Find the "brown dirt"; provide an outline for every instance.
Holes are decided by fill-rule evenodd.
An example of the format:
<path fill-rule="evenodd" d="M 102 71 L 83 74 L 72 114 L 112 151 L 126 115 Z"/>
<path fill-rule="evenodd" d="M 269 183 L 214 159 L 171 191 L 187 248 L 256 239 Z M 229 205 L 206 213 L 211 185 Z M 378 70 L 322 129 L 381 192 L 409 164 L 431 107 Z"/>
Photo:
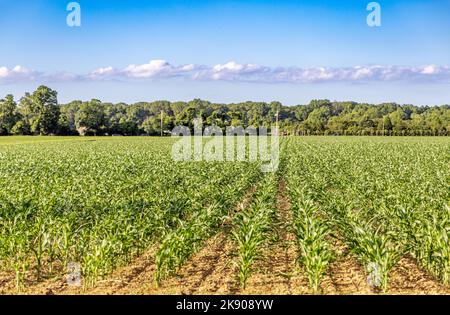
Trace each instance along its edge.
<path fill-rule="evenodd" d="M 157 247 L 153 247 L 143 255 L 133 260 L 131 264 L 117 269 L 104 279 L 97 282 L 95 288 L 85 290 L 82 286 L 69 286 L 65 278 L 61 276 L 61 273 L 52 277 L 39 281 L 30 277 L 26 280 L 25 289 L 19 293 L 15 288 L 14 275 L 10 275 L 11 280 L 5 286 L 0 289 L 0 293 L 7 294 L 35 294 L 42 295 L 65 294 L 100 294 L 102 295 L 117 294 L 125 287 L 137 286 L 142 287 L 149 282 L 143 277 L 154 269 L 154 255 Z M 0 274 L 0 279 L 4 278 Z"/>
<path fill-rule="evenodd" d="M 163 282 L 160 288 L 156 289 L 156 294 L 235 294 L 239 294 L 239 285 L 236 276 L 236 267 L 234 263 L 235 249 L 235 244 L 230 238 L 229 232 L 231 228 L 231 219 L 224 221 L 223 232 L 208 240 L 203 248 L 191 258 L 189 262 L 180 269 L 175 276 Z M 241 203 L 238 204 L 235 210 L 237 212 L 242 211 L 251 201 L 256 188 L 254 185 L 246 194 Z"/>
<path fill-rule="evenodd" d="M 189 262 L 179 270 L 175 276 L 163 282 L 160 288 L 151 291 L 156 294 L 185 294 L 189 295 L 200 294 L 237 294 L 239 289 L 236 274 L 235 265 L 233 264 L 234 244 L 226 233 L 221 233 L 207 241 L 203 249 L 193 256 Z"/>
<path fill-rule="evenodd" d="M 329 270 L 323 281 L 322 286 L 324 294 L 383 294 L 377 289 L 370 286 L 367 280 L 367 275 L 363 268 L 358 262 L 354 255 L 348 252 L 348 248 L 340 242 L 335 239 L 334 249 L 338 257 L 330 266 Z M 389 279 L 388 291 L 384 294 L 415 295 L 446 294 L 450 294 L 450 287 L 442 284 L 436 279 L 420 267 L 416 261 L 410 256 L 406 254 L 391 271 Z"/>
<path fill-rule="evenodd" d="M 105 295 L 118 294 L 122 295 L 133 294 L 144 294 L 154 286 L 155 258 L 157 247 L 154 246 L 142 256 L 135 259 L 133 263 L 114 272 L 104 280 L 99 281 L 94 288 L 83 292 L 78 291 L 74 293 L 91 294 L 100 294 Z"/>
<path fill-rule="evenodd" d="M 323 278 L 322 285 L 323 294 L 332 295 L 338 294 L 341 295 L 361 295 L 374 294 L 375 292 L 370 286 L 367 281 L 367 276 L 363 268 L 356 259 L 353 254 L 351 254 L 346 246 L 335 238 L 332 242 L 333 250 L 337 257 L 330 265 L 327 275 Z"/>
<path fill-rule="evenodd" d="M 450 287 L 439 283 L 435 278 L 422 269 L 414 258 L 406 254 L 392 270 L 389 280 L 389 293 L 394 294 L 423 295 L 441 294 L 450 295 Z"/>
<path fill-rule="evenodd" d="M 59 282 L 59 275 L 63 272 L 60 272 L 61 266 L 54 264 L 52 273 L 47 268 L 43 268 L 42 273 L 43 275 L 39 281 L 37 278 L 36 270 L 32 268 L 27 271 L 24 277 L 23 289 L 17 290 L 16 285 L 16 281 L 15 272 L 10 270 L 0 272 L 0 294 L 45 294 L 49 293 L 47 290 L 47 286 Z M 32 261 L 29 265 L 33 265 Z"/>
<path fill-rule="evenodd" d="M 13 290 L 15 290 L 15 277 L 14 273 L 10 272 L 3 271 L 1 272 L 0 273 L 0 294 L 7 294 Z"/>

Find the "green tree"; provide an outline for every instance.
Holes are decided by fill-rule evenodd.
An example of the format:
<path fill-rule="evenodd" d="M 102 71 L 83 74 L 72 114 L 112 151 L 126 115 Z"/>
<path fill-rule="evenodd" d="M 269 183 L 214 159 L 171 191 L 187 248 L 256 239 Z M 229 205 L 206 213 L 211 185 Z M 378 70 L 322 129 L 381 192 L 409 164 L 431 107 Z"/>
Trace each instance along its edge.
<path fill-rule="evenodd" d="M 305 123 L 308 129 L 312 131 L 319 132 L 323 132 L 330 116 L 330 111 L 328 107 L 319 107 L 321 108 L 317 108 L 310 113 Z"/>
<path fill-rule="evenodd" d="M 41 86 L 32 94 L 26 93 L 24 97 L 21 99 L 19 108 L 24 120 L 23 126 L 29 126 L 30 133 L 36 134 L 47 135 L 53 133 L 57 133 L 58 129 L 58 122 L 60 113 L 60 109 L 57 102 L 57 92 L 45 86 Z"/>
<path fill-rule="evenodd" d="M 0 135 L 8 135 L 12 133 L 12 129 L 19 119 L 20 117 L 17 112 L 17 105 L 12 95 L 7 95 L 5 99 L 0 101 Z"/>
<path fill-rule="evenodd" d="M 391 131 L 393 127 L 391 120 L 389 116 L 385 116 L 383 119 L 383 122 L 384 130 L 389 131 Z"/>
<path fill-rule="evenodd" d="M 160 124 L 160 119 L 154 116 L 152 116 L 145 120 L 142 125 L 142 129 L 144 130 L 147 135 L 152 135 L 152 136 L 156 135 L 160 135 L 161 131 Z"/>
<path fill-rule="evenodd" d="M 29 135 L 31 134 L 30 127 L 24 120 L 20 120 L 16 122 L 16 123 L 12 128 L 11 133 L 15 135 Z"/>
<path fill-rule="evenodd" d="M 82 103 L 75 117 L 75 122 L 78 132 L 83 135 L 97 135 L 102 134 L 105 129 L 105 117 L 104 108 L 102 104 L 99 100 L 94 99 L 89 102 Z"/>

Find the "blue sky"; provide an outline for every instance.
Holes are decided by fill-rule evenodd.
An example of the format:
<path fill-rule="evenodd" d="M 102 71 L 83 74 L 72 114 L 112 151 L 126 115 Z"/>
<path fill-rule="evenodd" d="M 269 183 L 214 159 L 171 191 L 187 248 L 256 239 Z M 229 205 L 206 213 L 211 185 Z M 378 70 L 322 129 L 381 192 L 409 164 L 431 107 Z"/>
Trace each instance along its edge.
<path fill-rule="evenodd" d="M 263 101 L 279 100 L 288 105 L 305 103 L 314 98 L 375 102 L 392 101 L 422 105 L 450 103 L 450 0 L 419 1 L 415 0 L 381 0 L 382 27 L 369 28 L 366 23 L 368 1 L 356 0 L 339 1 L 249 0 L 245 1 L 229 0 L 164 0 L 152 1 L 80 0 L 82 26 L 76 29 L 66 26 L 66 7 L 70 0 L 0 0 L 0 97 L 12 92 L 17 98 L 43 83 L 58 90 L 61 103 L 76 99 L 100 98 L 105 101 L 120 102 L 149 101 L 158 99 L 187 100 L 197 97 L 222 102 L 254 100 Z"/>

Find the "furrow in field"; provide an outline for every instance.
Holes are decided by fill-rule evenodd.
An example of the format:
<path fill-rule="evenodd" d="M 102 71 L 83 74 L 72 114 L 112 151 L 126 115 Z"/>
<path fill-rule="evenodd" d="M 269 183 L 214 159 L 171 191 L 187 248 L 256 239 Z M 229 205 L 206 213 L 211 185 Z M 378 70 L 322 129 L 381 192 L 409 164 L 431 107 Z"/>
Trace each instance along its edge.
<path fill-rule="evenodd" d="M 368 280 L 368 276 L 353 254 L 349 252 L 347 247 L 339 241 L 335 241 L 334 248 L 337 258 L 330 266 L 329 270 L 323 281 L 322 286 L 324 294 L 376 294 L 381 292 L 375 288 L 370 286 Z M 442 284 L 418 265 L 414 258 L 407 254 L 393 268 L 390 273 L 388 290 L 386 294 L 428 295 L 426 294 L 450 294 L 450 288 Z"/>
<path fill-rule="evenodd" d="M 236 277 L 236 271 L 233 263 L 233 256 L 234 244 L 226 233 L 221 232 L 207 241 L 204 247 L 190 259 L 188 263 L 179 270 L 176 275 L 164 281 L 156 291 L 163 294 L 183 294 L 187 295 L 202 294 L 235 294 L 240 289 Z"/>
<path fill-rule="evenodd" d="M 228 235 L 231 218 L 224 223 L 224 231 L 209 239 L 201 250 L 197 253 L 178 271 L 176 276 L 166 280 L 162 284 L 160 288 L 160 292 L 167 293 L 190 294 L 234 294 L 238 292 L 239 286 L 236 276 L 236 269 L 233 261 L 235 249 L 234 243 Z M 242 201 L 236 208 L 236 212 L 240 211 L 246 207 L 250 202 L 257 187 L 253 186 L 246 194 Z"/>
<path fill-rule="evenodd" d="M 336 256 L 336 258 L 330 265 L 327 273 L 322 282 L 323 293 L 328 295 L 337 294 L 374 294 L 374 290 L 369 284 L 367 280 L 367 276 L 363 268 L 359 263 L 354 255 L 350 253 L 348 247 L 337 239 L 332 242 L 334 252 Z"/>
<path fill-rule="evenodd" d="M 134 293 L 139 294 L 143 287 L 148 287 L 152 284 L 154 268 L 154 258 L 156 247 L 154 246 L 144 254 L 132 260 L 130 264 L 119 268 L 114 271 L 104 279 L 97 281 L 96 285 L 92 288 L 85 289 L 81 286 L 72 286 L 68 285 L 65 276 L 59 275 L 40 282 L 29 283 L 23 293 L 28 294 L 64 295 L 73 294 L 89 295 L 92 294 L 106 295 L 117 294 L 130 294 Z M 15 288 L 13 286 L 10 292 L 14 292 Z"/>
<path fill-rule="evenodd" d="M 8 272 L 4 271 L 6 272 L 0 272 L 0 294 L 8 294 L 14 287 L 15 289 L 15 276 L 12 272 Z"/>
<path fill-rule="evenodd" d="M 155 257 L 156 247 L 142 257 L 140 257 L 132 264 L 126 268 L 116 276 L 110 277 L 94 289 L 92 293 L 97 294 L 117 294 L 121 295 L 140 294 L 149 294 L 149 291 L 153 289 L 155 285 L 154 283 L 155 263 Z M 110 285 L 113 289 L 109 289 Z"/>
<path fill-rule="evenodd" d="M 290 203 L 284 192 L 286 188 L 285 182 L 281 181 L 279 185 L 277 200 L 277 208 L 279 220 L 277 228 L 278 239 L 263 251 L 263 259 L 255 264 L 255 271 L 248 280 L 247 289 L 243 292 L 246 294 L 306 294 L 310 293 L 307 280 L 297 266 L 296 261 L 298 255 L 295 235 L 289 230 L 292 223 L 292 217 L 290 211 Z"/>
<path fill-rule="evenodd" d="M 155 245 L 143 255 L 133 260 L 132 263 L 124 267 L 120 268 L 103 280 L 99 281 L 94 288 L 90 289 L 86 294 L 100 294 L 104 295 L 117 294 L 144 294 L 154 286 L 153 280 L 154 278 L 155 265 L 154 263 L 157 247 Z"/>
<path fill-rule="evenodd" d="M 440 283 L 440 282 L 420 267 L 415 259 L 409 255 L 407 255 L 401 259 L 393 269 L 391 273 L 389 287 L 389 293 L 394 294 L 415 294 L 419 295 L 438 294 L 450 294 L 450 287 Z"/>
<path fill-rule="evenodd" d="M 40 295 L 53 294 L 54 291 L 59 291 L 63 290 L 66 282 L 61 279 L 59 271 L 52 275 L 48 273 L 42 278 L 38 281 L 35 274 L 34 270 L 29 270 L 25 276 L 24 283 L 23 282 L 24 287 L 18 290 L 16 286 L 16 278 L 14 272 L 4 272 L 0 273 L 0 294 L 38 294 Z M 61 270 L 60 266 L 54 269 Z"/>

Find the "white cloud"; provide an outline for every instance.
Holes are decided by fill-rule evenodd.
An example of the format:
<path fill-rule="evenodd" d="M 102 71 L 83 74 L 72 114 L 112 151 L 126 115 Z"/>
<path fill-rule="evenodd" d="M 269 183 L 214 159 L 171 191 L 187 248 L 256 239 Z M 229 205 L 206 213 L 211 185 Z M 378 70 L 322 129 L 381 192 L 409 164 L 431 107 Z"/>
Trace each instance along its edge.
<path fill-rule="evenodd" d="M 220 64 L 193 75 L 194 79 L 256 82 L 273 83 L 292 83 L 297 84 L 327 82 L 358 82 L 381 81 L 437 81 L 450 82 L 450 68 L 446 67 L 431 65 L 420 67 L 380 66 L 382 65 L 368 66 L 342 67 L 314 67 L 310 68 L 290 67 L 279 67 L 273 68 L 251 64 L 238 64 L 235 62 L 230 62 L 225 64 Z"/>
<path fill-rule="evenodd" d="M 132 64 L 122 69 L 116 69 L 110 66 L 103 68 L 99 68 L 91 72 L 88 76 L 91 79 L 110 79 L 114 78 L 118 79 L 123 78 L 144 79 L 177 77 L 192 73 L 194 71 L 200 69 L 200 68 L 193 64 L 189 64 L 180 66 L 174 66 L 164 60 L 152 60 L 148 63 L 139 65 Z"/>
<path fill-rule="evenodd" d="M 38 78 L 41 74 L 35 71 L 19 65 L 18 65 L 11 69 L 4 67 L 5 66 L 0 67 L 0 83 L 10 83 L 28 81 L 32 81 Z"/>
<path fill-rule="evenodd" d="M 104 75 L 110 75 L 114 73 L 115 71 L 115 69 L 113 67 L 109 66 L 108 67 L 100 68 L 97 69 L 92 72 L 93 75 L 103 76 Z"/>
<path fill-rule="evenodd" d="M 259 76 L 261 76 L 271 70 L 266 67 L 254 64 L 239 64 L 233 61 L 224 64 L 218 64 L 213 67 L 209 70 L 203 72 L 203 76 L 208 77 L 214 80 L 239 80 L 240 78 L 250 80 L 255 79 L 257 80 Z M 199 75 L 198 78 L 202 78 L 202 75 Z"/>
<path fill-rule="evenodd" d="M 438 74 L 440 72 L 440 68 L 438 66 L 434 65 L 427 65 L 429 66 L 424 66 L 421 71 L 422 74 Z"/>
<path fill-rule="evenodd" d="M 429 65 L 409 67 L 405 66 L 386 66 L 380 65 L 345 67 L 312 67 L 308 68 L 292 67 L 270 67 L 248 63 L 241 64 L 234 61 L 211 66 L 191 64 L 176 66 L 164 60 L 152 60 L 147 63 L 138 65 L 131 64 L 121 69 L 110 66 L 98 68 L 87 74 L 81 75 L 65 72 L 60 72 L 52 74 L 45 74 L 20 66 L 10 69 L 6 67 L 0 67 L 0 83 L 9 83 L 27 81 L 52 81 L 68 81 L 121 80 L 137 80 L 183 78 L 188 80 L 211 81 L 249 82 L 260 83 L 289 83 L 298 84 L 328 82 L 363 82 L 386 81 L 402 81 L 409 82 L 413 81 L 428 82 L 450 82 L 450 66 Z"/>
<path fill-rule="evenodd" d="M 148 64 L 136 65 L 132 64 L 125 68 L 122 73 L 129 77 L 136 78 L 149 78 L 157 76 L 167 76 L 172 72 L 173 68 L 169 63 L 164 60 L 151 60 Z"/>

